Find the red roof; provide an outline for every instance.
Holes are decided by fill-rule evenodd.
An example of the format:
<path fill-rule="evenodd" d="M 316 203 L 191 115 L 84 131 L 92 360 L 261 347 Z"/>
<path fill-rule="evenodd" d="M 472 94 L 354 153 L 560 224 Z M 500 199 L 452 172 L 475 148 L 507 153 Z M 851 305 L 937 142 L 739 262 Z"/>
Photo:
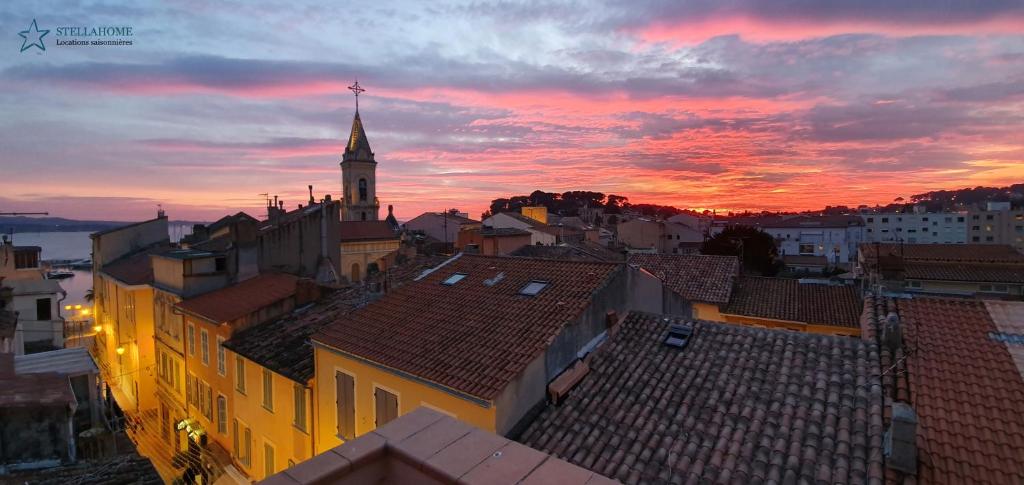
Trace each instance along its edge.
<path fill-rule="evenodd" d="M 876 244 L 860 244 L 860 250 L 866 258 L 874 258 L 876 254 L 900 256 L 907 261 L 921 262 L 925 261 L 989 263 L 1019 263 L 1024 264 L 1024 256 L 1010 245 L 992 244 L 902 244 L 892 243 Z"/>
<path fill-rule="evenodd" d="M 989 302 L 978 300 L 915 297 L 911 299 L 888 301 L 889 310 L 895 307 L 902 323 L 906 360 L 905 371 L 894 366 L 893 376 L 906 375 L 898 380 L 901 400 L 908 397 L 919 418 L 918 432 L 919 464 L 917 483 L 959 483 L 992 484 L 1024 483 L 1024 368 L 1015 362 L 1012 354 L 1020 351 L 1024 337 L 1022 325 L 999 325 L 997 320 L 1024 315 L 1024 302 Z M 876 309 L 875 322 L 884 319 L 884 305 Z M 890 356 L 883 364 L 890 367 L 893 360 Z"/>
<path fill-rule="evenodd" d="M 281 273 L 269 273 L 260 275 L 228 287 L 204 294 L 178 303 L 176 307 L 187 313 L 199 316 L 209 321 L 218 323 L 227 322 L 243 317 L 253 312 L 294 295 L 298 276 Z"/>
<path fill-rule="evenodd" d="M 721 311 L 731 314 L 823 325 L 858 328 L 862 305 L 856 288 L 849 285 L 835 285 L 811 283 L 802 283 L 794 279 L 746 276 L 738 279 L 728 305 Z"/>
<path fill-rule="evenodd" d="M 351 241 L 397 239 L 400 238 L 391 227 L 389 223 L 385 221 L 342 221 L 340 224 L 340 239 L 342 242 Z"/>
<path fill-rule="evenodd" d="M 545 349 L 566 324 L 574 320 L 591 304 L 593 296 L 621 266 L 608 263 L 545 260 L 509 257 L 492 257 L 465 254 L 437 268 L 422 279 L 394 291 L 376 302 L 340 318 L 313 336 L 315 341 L 342 351 L 482 399 L 494 399 Z M 523 296 L 519 291 L 532 281 L 545 281 L 548 285 L 534 296 Z M 466 276 L 451 286 L 441 283 L 460 272 Z"/>
<path fill-rule="evenodd" d="M 154 278 L 152 264 L 149 257 L 154 254 L 161 254 L 170 251 L 172 248 L 164 246 L 159 246 L 151 248 L 120 258 L 108 264 L 104 265 L 101 271 L 106 274 L 128 285 L 139 285 L 152 283 Z"/>
<path fill-rule="evenodd" d="M 672 290 L 687 300 L 714 303 L 725 303 L 729 301 L 734 279 L 739 275 L 739 258 L 732 256 L 700 255 L 634 254 L 629 257 L 629 264 L 637 264 L 660 279 Z"/>

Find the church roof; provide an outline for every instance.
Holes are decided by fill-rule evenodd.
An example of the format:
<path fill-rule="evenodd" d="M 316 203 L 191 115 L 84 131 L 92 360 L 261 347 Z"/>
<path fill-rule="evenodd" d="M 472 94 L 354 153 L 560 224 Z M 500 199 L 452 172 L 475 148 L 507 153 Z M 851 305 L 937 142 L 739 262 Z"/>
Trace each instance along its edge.
<path fill-rule="evenodd" d="M 371 149 L 358 112 L 354 116 L 351 133 L 343 156 L 343 161 L 375 161 L 373 153 Z"/>

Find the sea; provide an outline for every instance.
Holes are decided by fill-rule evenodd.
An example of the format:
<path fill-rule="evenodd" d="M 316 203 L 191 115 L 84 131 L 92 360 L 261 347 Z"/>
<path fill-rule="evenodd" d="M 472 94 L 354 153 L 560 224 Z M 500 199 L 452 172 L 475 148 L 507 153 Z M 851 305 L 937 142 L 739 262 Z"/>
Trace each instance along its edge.
<path fill-rule="evenodd" d="M 19 232 L 12 235 L 14 244 L 21 246 L 39 246 L 42 250 L 40 256 L 42 260 L 83 259 L 91 259 L 91 245 L 90 232 Z M 85 300 L 85 295 L 92 286 L 92 275 L 90 270 L 74 270 L 74 277 L 58 280 L 61 286 L 67 294 L 63 304 L 68 305 L 80 304 L 85 306 L 90 304 Z M 169 236 L 172 242 L 176 242 L 186 235 L 191 233 L 191 225 L 170 223 L 169 228 Z"/>

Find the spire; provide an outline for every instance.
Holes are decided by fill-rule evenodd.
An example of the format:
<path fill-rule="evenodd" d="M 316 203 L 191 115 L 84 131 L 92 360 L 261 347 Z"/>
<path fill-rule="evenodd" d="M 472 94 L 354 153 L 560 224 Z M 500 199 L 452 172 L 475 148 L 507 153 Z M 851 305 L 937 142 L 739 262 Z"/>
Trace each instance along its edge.
<path fill-rule="evenodd" d="M 371 149 L 358 112 L 354 116 L 351 132 L 343 157 L 343 161 L 375 161 L 373 153 Z"/>

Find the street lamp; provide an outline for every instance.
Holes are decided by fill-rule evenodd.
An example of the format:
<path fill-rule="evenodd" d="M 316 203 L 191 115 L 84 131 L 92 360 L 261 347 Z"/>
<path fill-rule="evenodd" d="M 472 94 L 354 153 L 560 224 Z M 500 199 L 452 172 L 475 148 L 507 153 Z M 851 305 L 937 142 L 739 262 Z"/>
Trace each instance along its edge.
<path fill-rule="evenodd" d="M 125 348 L 123 345 L 119 345 L 115 350 L 118 355 L 122 355 L 124 354 L 126 349 Z"/>

